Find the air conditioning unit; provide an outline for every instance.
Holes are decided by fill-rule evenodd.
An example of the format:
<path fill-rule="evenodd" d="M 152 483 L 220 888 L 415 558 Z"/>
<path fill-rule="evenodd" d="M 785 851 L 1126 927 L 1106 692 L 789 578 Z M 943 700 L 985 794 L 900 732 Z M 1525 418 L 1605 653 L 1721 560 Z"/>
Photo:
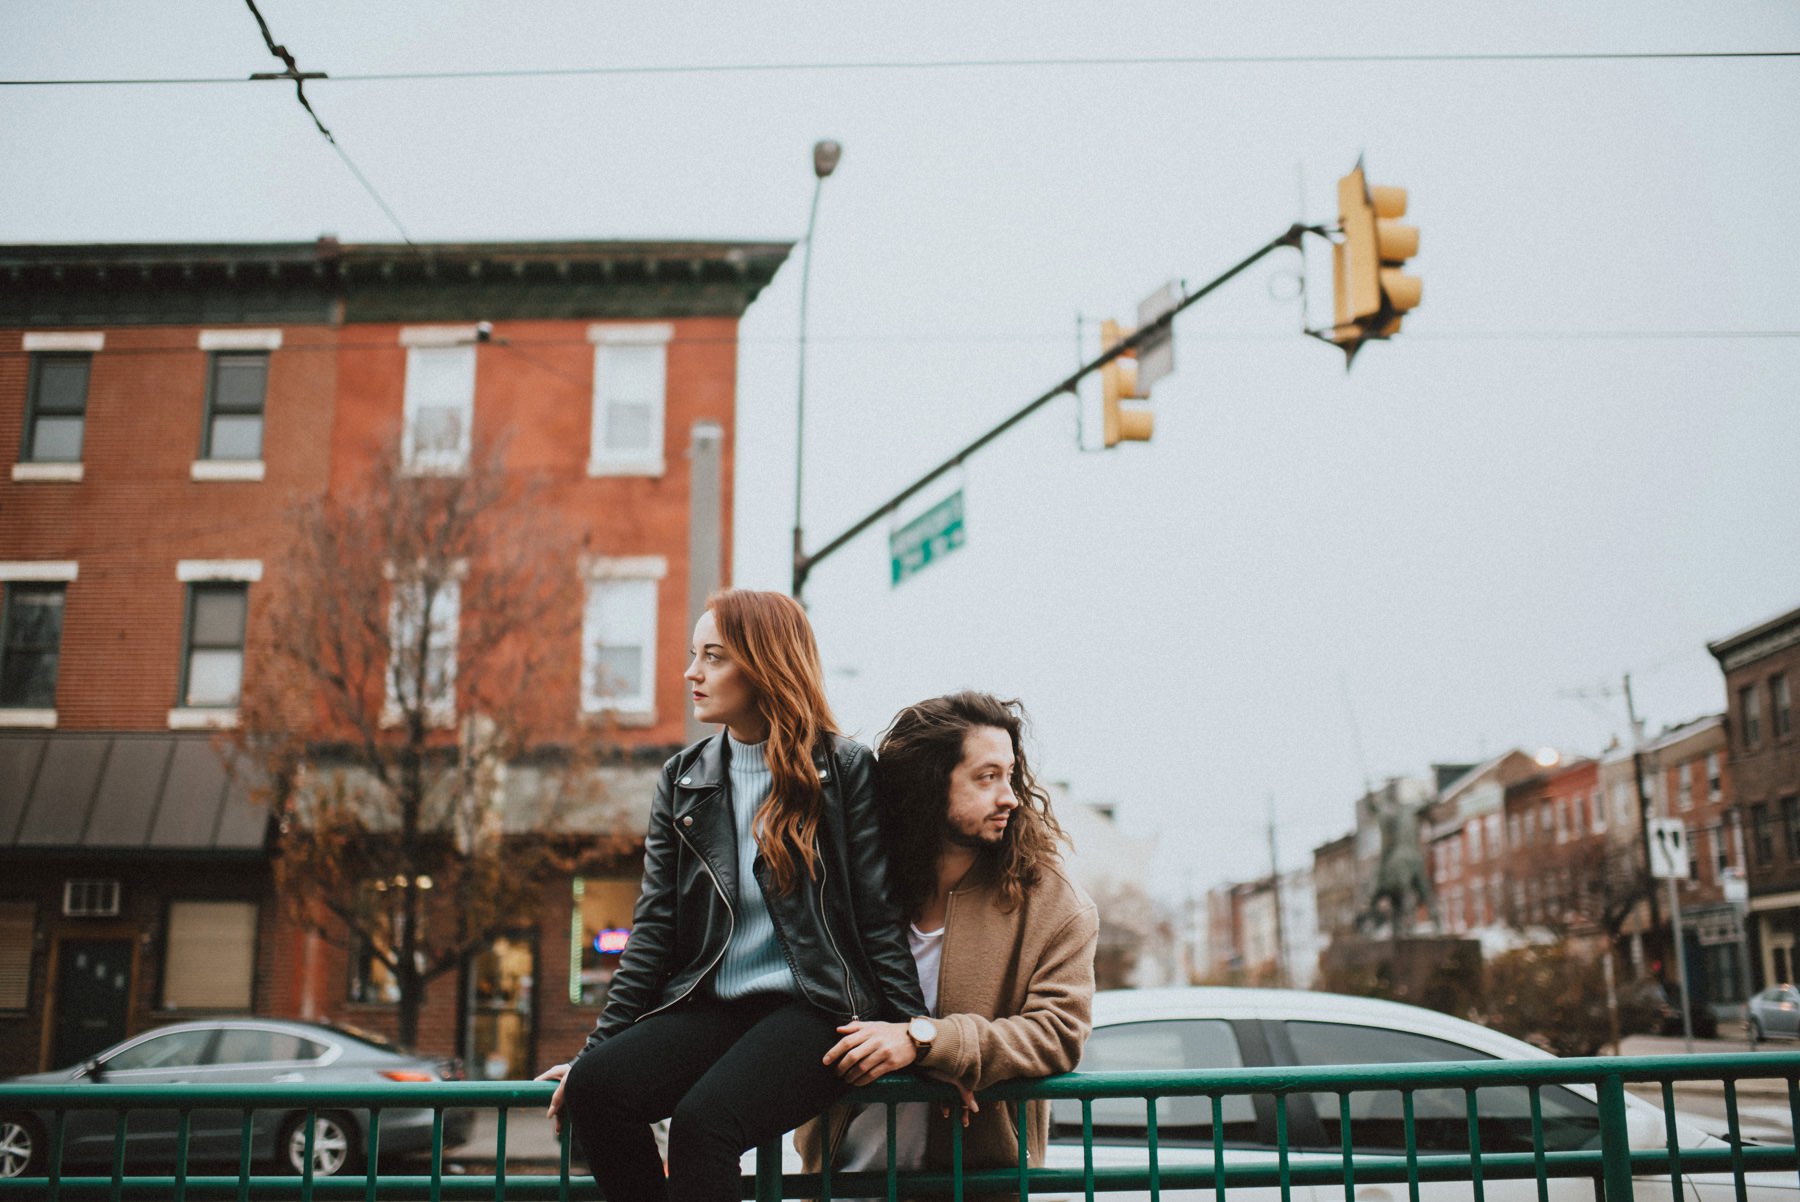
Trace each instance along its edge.
<path fill-rule="evenodd" d="M 71 879 L 65 881 L 62 913 L 68 917 L 116 917 L 120 911 L 120 884 L 119 880 Z"/>

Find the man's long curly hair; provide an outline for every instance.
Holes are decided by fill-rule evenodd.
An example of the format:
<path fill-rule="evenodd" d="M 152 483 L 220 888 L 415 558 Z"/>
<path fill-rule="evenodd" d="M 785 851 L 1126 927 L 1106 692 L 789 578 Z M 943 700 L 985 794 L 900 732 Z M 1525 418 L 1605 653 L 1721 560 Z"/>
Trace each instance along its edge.
<path fill-rule="evenodd" d="M 816 871 L 817 837 L 823 810 L 823 790 L 812 754 L 838 729 L 825 695 L 820 657 L 812 629 L 802 606 L 783 594 L 745 590 L 729 590 L 715 594 L 707 603 L 724 644 L 755 693 L 756 710 L 770 727 L 765 756 L 773 780 L 769 797 L 755 818 L 754 835 L 778 894 L 791 894 L 803 873 L 810 878 Z"/>
<path fill-rule="evenodd" d="M 961 691 L 908 706 L 896 716 L 881 737 L 877 752 L 876 797 L 891 865 L 891 881 L 896 903 L 910 916 L 916 916 L 930 900 L 936 888 L 938 864 L 946 825 L 952 772 L 963 759 L 967 734 L 980 727 L 998 728 L 1008 735 L 1015 761 L 1010 784 L 1018 803 L 1001 841 L 980 852 L 993 872 L 1007 909 L 1015 909 L 1046 866 L 1058 862 L 1058 844 L 1070 841 L 1054 816 L 1047 791 L 1038 785 L 1029 768 L 1024 743 L 1026 717 L 1021 702 L 974 691 Z"/>

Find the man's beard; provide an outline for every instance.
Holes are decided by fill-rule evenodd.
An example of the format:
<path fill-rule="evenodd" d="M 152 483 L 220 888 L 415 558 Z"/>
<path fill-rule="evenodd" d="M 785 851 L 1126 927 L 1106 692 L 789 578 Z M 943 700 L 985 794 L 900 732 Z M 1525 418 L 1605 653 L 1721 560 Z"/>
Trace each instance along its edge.
<path fill-rule="evenodd" d="M 1001 829 L 999 837 L 989 839 L 980 834 L 970 834 L 960 830 L 946 820 L 943 832 L 946 840 L 954 846 L 970 850 L 978 850 L 997 848 L 1004 842 L 1007 833 L 1011 828 L 1011 822 Z"/>

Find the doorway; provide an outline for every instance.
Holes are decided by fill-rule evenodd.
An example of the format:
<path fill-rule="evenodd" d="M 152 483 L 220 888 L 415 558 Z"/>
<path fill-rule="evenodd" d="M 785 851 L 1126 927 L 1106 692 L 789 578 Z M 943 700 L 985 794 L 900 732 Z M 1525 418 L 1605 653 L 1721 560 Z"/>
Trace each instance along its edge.
<path fill-rule="evenodd" d="M 500 935 L 465 963 L 463 1056 L 470 1079 L 522 1079 L 530 1077 L 535 1050 L 535 985 L 538 974 L 537 939 L 532 932 L 520 931 Z"/>
<path fill-rule="evenodd" d="M 133 970 L 133 940 L 126 938 L 107 939 L 66 939 L 59 942 L 53 1045 L 52 1068 L 76 1065 L 126 1036 Z"/>

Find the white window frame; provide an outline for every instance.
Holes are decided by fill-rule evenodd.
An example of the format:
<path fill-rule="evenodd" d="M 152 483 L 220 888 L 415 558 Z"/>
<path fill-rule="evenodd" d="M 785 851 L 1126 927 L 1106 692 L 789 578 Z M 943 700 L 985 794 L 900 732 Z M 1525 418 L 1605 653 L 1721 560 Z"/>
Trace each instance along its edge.
<path fill-rule="evenodd" d="M 659 636 L 660 582 L 667 577 L 667 560 L 660 556 L 597 558 L 588 564 L 586 573 L 588 585 L 583 612 L 580 704 L 583 715 L 609 715 L 624 725 L 653 725 L 656 715 L 657 676 L 656 665 Z M 640 691 L 628 697 L 603 696 L 596 687 L 597 651 L 600 640 L 601 612 L 599 602 L 602 590 L 609 584 L 648 582 L 651 586 Z"/>
<path fill-rule="evenodd" d="M 263 576 L 262 560 L 194 560 L 178 560 L 176 567 L 177 581 L 185 585 L 215 583 L 259 583 Z M 168 710 L 166 721 L 170 730 L 206 730 L 235 728 L 239 720 L 238 706 L 193 706 L 179 705 Z M 183 657 L 190 654 L 184 633 Z M 246 630 L 246 652 L 249 634 Z"/>
<path fill-rule="evenodd" d="M 470 457 L 477 369 L 475 326 L 461 327 L 424 327 L 403 329 L 399 340 L 408 351 L 403 396 L 402 458 L 407 471 L 416 474 L 459 474 L 467 470 Z M 420 453 L 415 450 L 414 437 L 422 399 L 417 382 L 420 377 L 415 356 L 453 354 L 466 360 L 467 385 L 466 396 L 460 396 L 454 401 L 462 414 L 456 449 Z M 434 403 L 431 408 L 446 407 Z"/>
<path fill-rule="evenodd" d="M 671 323 L 593 324 L 587 331 L 588 341 L 594 345 L 594 367 L 591 418 L 590 453 L 588 469 L 589 476 L 662 476 L 665 472 L 666 419 L 668 382 L 667 346 L 673 341 L 674 329 Z M 662 347 L 663 353 L 657 360 L 661 382 L 652 406 L 650 447 L 633 452 L 608 451 L 606 444 L 606 430 L 611 398 L 605 391 L 608 382 L 607 359 L 613 348 Z"/>
<path fill-rule="evenodd" d="M 427 622 L 442 623 L 444 629 L 437 630 L 428 654 L 435 652 L 447 654 L 443 675 L 444 695 L 424 698 L 423 705 L 427 720 L 432 726 L 447 727 L 455 723 L 457 708 L 456 680 L 460 638 L 460 576 L 464 565 L 458 565 L 458 570 L 449 578 L 439 581 L 434 603 L 438 610 L 437 616 L 425 615 Z M 403 718 L 404 712 L 394 692 L 393 658 L 398 647 L 410 642 L 411 631 L 404 628 L 407 622 L 402 601 L 403 590 L 419 588 L 418 582 L 392 573 L 393 577 L 389 607 L 389 660 L 383 671 L 385 697 L 382 718 L 385 725 L 397 725 Z"/>
<path fill-rule="evenodd" d="M 0 561 L 0 590 L 8 583 L 69 583 L 78 579 L 78 561 Z M 0 728 L 23 729 L 55 729 L 58 724 L 58 711 L 54 708 L 0 707 Z"/>

